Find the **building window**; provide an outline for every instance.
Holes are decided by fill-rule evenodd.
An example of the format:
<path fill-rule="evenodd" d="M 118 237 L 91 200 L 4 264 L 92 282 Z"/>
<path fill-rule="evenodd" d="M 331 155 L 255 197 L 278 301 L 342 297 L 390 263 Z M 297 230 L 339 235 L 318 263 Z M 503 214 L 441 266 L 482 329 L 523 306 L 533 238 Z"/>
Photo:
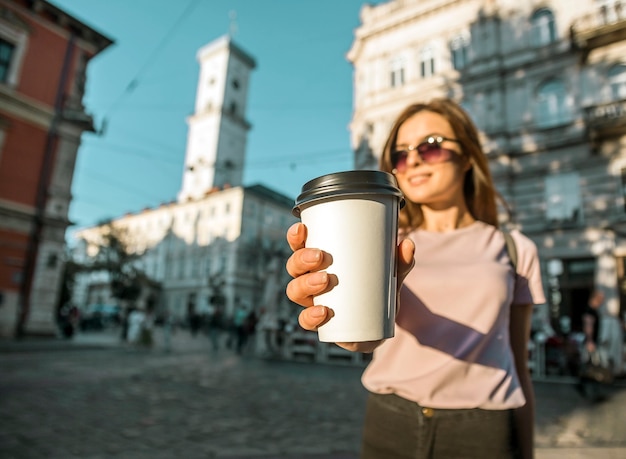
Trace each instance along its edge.
<path fill-rule="evenodd" d="M 578 173 L 565 173 L 563 174 L 549 176 L 545 178 L 544 198 L 546 205 L 546 218 L 549 223 L 554 224 L 571 224 L 582 223 L 582 202 L 579 177 Z"/>
<path fill-rule="evenodd" d="M 626 64 L 617 64 L 610 68 L 607 75 L 611 90 L 611 100 L 617 100 L 626 99 Z"/>
<path fill-rule="evenodd" d="M 435 71 L 435 65 L 434 52 L 432 46 L 426 46 L 421 50 L 420 55 L 420 71 L 421 77 L 426 78 L 434 75 Z"/>
<path fill-rule="evenodd" d="M 601 24 L 611 24 L 616 22 L 624 17 L 623 9 L 626 5 L 623 5 L 623 0 L 595 0 L 599 8 L 599 13 Z"/>
<path fill-rule="evenodd" d="M 392 88 L 403 86 L 405 82 L 405 58 L 396 58 L 391 61 L 390 84 Z"/>
<path fill-rule="evenodd" d="M 0 83 L 7 83 L 9 80 L 9 72 L 13 55 L 15 51 L 15 45 L 7 41 L 0 38 Z"/>
<path fill-rule="evenodd" d="M 47 268 L 56 268 L 58 263 L 58 258 L 57 254 L 53 253 L 50 253 L 47 258 L 46 263 Z"/>
<path fill-rule="evenodd" d="M 571 115 L 568 102 L 568 98 L 565 85 L 561 80 L 554 79 L 542 84 L 537 91 L 537 96 L 535 116 L 536 122 L 539 127 L 550 127 L 565 123 L 571 120 Z"/>
<path fill-rule="evenodd" d="M 201 266 L 201 259 L 199 254 L 196 254 L 192 259 L 191 276 L 196 279 L 199 275 L 200 270 Z"/>
<path fill-rule="evenodd" d="M 531 17 L 531 42 L 532 46 L 539 47 L 547 45 L 556 41 L 557 37 L 556 32 L 556 26 L 553 13 L 550 9 L 545 8 L 535 11 Z"/>
<path fill-rule="evenodd" d="M 468 37 L 464 35 L 459 35 L 450 42 L 450 46 L 452 65 L 455 70 L 460 70 L 466 67 L 468 63 L 468 57 L 469 45 L 470 41 Z"/>
<path fill-rule="evenodd" d="M 176 260 L 177 274 L 177 278 L 180 279 L 184 278 L 185 270 L 185 262 L 184 258 L 180 258 Z"/>
<path fill-rule="evenodd" d="M 167 278 L 173 278 L 174 276 L 174 262 L 171 260 L 167 260 L 165 264 L 165 270 L 164 277 Z"/>

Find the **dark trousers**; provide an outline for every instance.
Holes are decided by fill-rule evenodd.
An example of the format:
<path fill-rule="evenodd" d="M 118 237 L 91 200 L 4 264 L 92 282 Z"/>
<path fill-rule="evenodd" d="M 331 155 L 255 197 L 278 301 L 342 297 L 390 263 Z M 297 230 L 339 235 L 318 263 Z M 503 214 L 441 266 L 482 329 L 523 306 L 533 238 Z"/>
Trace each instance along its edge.
<path fill-rule="evenodd" d="M 424 407 L 393 394 L 384 395 L 370 394 L 367 403 L 361 455 L 361 459 L 492 459 L 512 459 L 518 457 L 516 445 L 513 414 L 511 410 L 453 409 L 435 409 Z"/>

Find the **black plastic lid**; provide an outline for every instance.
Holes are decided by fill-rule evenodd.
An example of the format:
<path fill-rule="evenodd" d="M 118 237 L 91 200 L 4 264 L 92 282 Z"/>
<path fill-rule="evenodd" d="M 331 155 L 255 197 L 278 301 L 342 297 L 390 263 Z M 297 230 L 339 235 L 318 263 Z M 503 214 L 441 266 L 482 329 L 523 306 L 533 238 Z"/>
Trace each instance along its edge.
<path fill-rule="evenodd" d="M 404 206 L 404 200 L 403 195 L 397 185 L 395 177 L 391 174 L 386 172 L 374 170 L 360 170 L 356 171 L 347 171 L 328 174 L 311 180 L 303 185 L 301 193 L 297 198 L 292 212 L 294 216 L 300 217 L 302 206 L 318 200 L 334 196 L 372 194 L 388 194 L 398 197 L 400 201 L 400 207 Z"/>

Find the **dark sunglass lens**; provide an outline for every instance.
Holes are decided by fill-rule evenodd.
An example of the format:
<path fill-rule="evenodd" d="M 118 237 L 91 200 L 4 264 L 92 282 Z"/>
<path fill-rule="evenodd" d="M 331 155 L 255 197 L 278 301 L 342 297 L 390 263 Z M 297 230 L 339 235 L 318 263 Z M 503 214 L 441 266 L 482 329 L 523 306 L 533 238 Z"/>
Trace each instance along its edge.
<path fill-rule="evenodd" d="M 405 170 L 406 166 L 408 152 L 405 150 L 400 150 L 392 153 L 391 158 L 392 166 L 399 171 Z"/>
<path fill-rule="evenodd" d="M 439 143 L 424 143 L 418 146 L 418 151 L 421 158 L 424 162 L 429 163 L 440 161 L 443 155 L 443 151 Z"/>

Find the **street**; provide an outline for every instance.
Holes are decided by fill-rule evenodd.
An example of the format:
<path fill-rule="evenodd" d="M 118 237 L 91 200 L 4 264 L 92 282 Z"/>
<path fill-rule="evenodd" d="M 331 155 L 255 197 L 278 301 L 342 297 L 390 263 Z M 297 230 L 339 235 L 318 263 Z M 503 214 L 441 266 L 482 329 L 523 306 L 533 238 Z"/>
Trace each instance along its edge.
<path fill-rule="evenodd" d="M 265 360 L 246 353 L 240 356 L 225 348 L 213 353 L 205 336 L 191 337 L 182 329 L 173 336 L 171 350 L 165 350 L 158 338 L 153 349 L 135 348 L 97 334 L 80 336 L 71 341 L 56 340 L 52 343 L 0 342 L 0 457 L 5 459 L 128 458 L 170 458 L 357 459 L 366 394 L 359 381 L 362 367 L 327 365 Z M 538 459 L 567 458 L 626 458 L 626 387 L 623 383 L 613 388 L 606 402 L 593 404 L 582 399 L 571 383 L 535 382 L 537 398 L 537 455 Z"/>

